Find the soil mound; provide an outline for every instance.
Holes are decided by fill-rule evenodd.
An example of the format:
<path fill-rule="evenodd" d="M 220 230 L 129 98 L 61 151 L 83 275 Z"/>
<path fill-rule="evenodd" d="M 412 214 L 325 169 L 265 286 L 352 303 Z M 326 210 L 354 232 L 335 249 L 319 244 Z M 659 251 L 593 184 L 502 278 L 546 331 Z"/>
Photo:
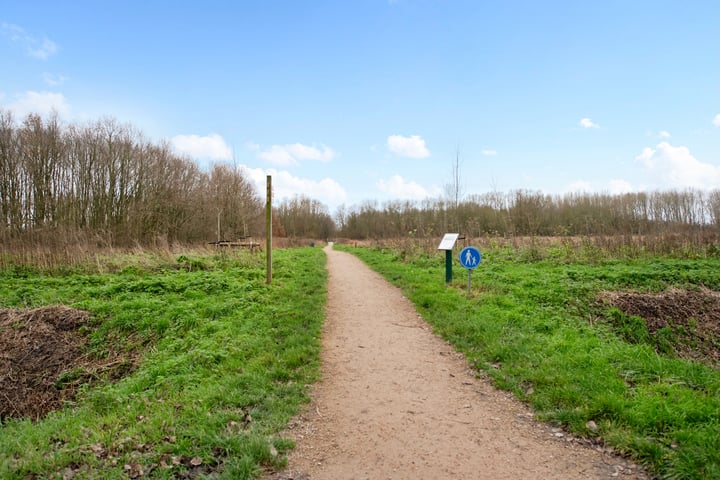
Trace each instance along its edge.
<path fill-rule="evenodd" d="M 79 382 L 63 381 L 81 362 L 86 336 L 79 331 L 80 327 L 88 324 L 89 313 L 63 306 L 50 306 L 26 310 L 12 309 L 0 309 L 0 420 L 9 417 L 28 417 L 37 420 L 52 410 L 59 408 L 65 400 L 71 400 L 75 395 Z"/>
<path fill-rule="evenodd" d="M 720 365 L 720 293 L 706 288 L 695 290 L 687 290 L 672 288 L 665 292 L 657 293 L 605 292 L 602 302 L 611 304 L 628 315 L 642 318 L 653 343 L 659 349 L 683 358 L 702 361 L 716 366 Z"/>

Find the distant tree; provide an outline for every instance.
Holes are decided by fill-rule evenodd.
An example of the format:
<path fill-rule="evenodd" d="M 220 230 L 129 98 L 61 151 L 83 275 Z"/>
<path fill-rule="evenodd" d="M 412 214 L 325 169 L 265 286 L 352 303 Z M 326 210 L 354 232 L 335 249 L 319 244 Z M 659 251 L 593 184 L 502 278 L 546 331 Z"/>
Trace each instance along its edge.
<path fill-rule="evenodd" d="M 241 169 L 224 165 L 214 166 L 211 172 L 203 172 L 195 162 L 175 155 L 166 143 L 150 144 L 131 126 L 107 118 L 84 125 L 61 125 L 55 113 L 46 118 L 31 113 L 18 125 L 10 112 L 0 109 L 0 234 L 5 238 L 11 237 L 28 241 L 57 241 L 59 231 L 74 237 L 81 234 L 109 245 L 129 245 L 155 242 L 159 239 L 169 242 L 192 242 L 210 239 L 217 233 L 217 212 L 222 212 L 221 224 L 228 235 L 245 235 L 258 231 L 262 205 L 250 181 Z"/>
<path fill-rule="evenodd" d="M 283 200 L 277 208 L 276 213 L 279 222 L 283 227 L 285 233 L 288 237 L 301 238 L 309 238 L 326 239 L 335 236 L 336 226 L 325 205 L 318 201 L 302 195 L 297 195 L 295 197 Z"/>
<path fill-rule="evenodd" d="M 446 208 L 445 212 L 447 216 L 447 225 L 442 229 L 460 231 L 460 223 L 458 217 L 458 210 L 462 198 L 464 194 L 461 179 L 461 161 L 459 147 L 455 151 L 455 157 L 451 164 L 451 180 L 445 187 Z"/>
<path fill-rule="evenodd" d="M 214 218 L 218 218 L 218 238 L 230 239 L 250 236 L 259 224 L 260 216 L 263 207 L 262 202 L 249 179 L 244 176 L 242 170 L 230 166 L 226 164 L 214 164 L 210 174 L 208 188 L 211 200 L 210 210 L 215 213 Z"/>
<path fill-rule="evenodd" d="M 15 125 L 12 112 L 0 109 L 0 227 L 4 238 L 18 231 L 23 227 L 22 203 L 23 193 L 25 188 L 26 180 L 20 152 L 21 142 L 18 130 Z"/>
<path fill-rule="evenodd" d="M 710 192 L 708 196 L 707 203 L 707 207 L 709 219 L 716 227 L 720 228 L 720 190 L 717 189 Z"/>

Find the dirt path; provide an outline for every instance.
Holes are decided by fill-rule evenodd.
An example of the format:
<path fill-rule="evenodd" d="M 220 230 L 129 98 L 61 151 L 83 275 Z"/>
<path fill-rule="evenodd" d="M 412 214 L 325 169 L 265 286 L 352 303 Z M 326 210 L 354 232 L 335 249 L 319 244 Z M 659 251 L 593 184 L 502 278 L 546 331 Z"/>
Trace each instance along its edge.
<path fill-rule="evenodd" d="M 431 329 L 398 290 L 351 255 L 327 248 L 329 276 L 329 296 L 323 342 L 323 379 L 313 391 L 313 404 L 292 424 L 288 434 L 297 441 L 297 448 L 290 454 L 288 471 L 273 475 L 273 479 L 318 480 L 329 479 L 571 479 L 648 478 L 634 466 L 609 453 L 535 421 L 528 409 L 509 394 L 492 388 L 486 380 L 476 378 L 463 357 L 455 352 L 451 346 L 431 333 Z"/>

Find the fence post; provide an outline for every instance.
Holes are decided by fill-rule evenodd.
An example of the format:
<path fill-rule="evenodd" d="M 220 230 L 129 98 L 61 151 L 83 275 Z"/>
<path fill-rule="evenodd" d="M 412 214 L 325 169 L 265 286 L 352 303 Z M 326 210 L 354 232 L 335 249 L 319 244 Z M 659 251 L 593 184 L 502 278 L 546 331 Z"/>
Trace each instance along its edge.
<path fill-rule="evenodd" d="M 266 204 L 266 247 L 267 269 L 267 274 L 266 283 L 271 285 L 272 281 L 272 179 L 271 175 L 267 175 Z"/>

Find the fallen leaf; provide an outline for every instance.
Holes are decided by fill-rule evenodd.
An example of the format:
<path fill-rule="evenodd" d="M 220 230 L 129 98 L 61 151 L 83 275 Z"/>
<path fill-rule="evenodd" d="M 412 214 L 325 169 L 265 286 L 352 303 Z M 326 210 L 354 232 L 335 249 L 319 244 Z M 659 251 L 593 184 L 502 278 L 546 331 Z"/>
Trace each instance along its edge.
<path fill-rule="evenodd" d="M 137 462 L 132 462 L 128 464 L 125 464 L 123 468 L 126 471 L 129 478 L 134 479 L 142 477 L 144 474 L 143 467 Z"/>

